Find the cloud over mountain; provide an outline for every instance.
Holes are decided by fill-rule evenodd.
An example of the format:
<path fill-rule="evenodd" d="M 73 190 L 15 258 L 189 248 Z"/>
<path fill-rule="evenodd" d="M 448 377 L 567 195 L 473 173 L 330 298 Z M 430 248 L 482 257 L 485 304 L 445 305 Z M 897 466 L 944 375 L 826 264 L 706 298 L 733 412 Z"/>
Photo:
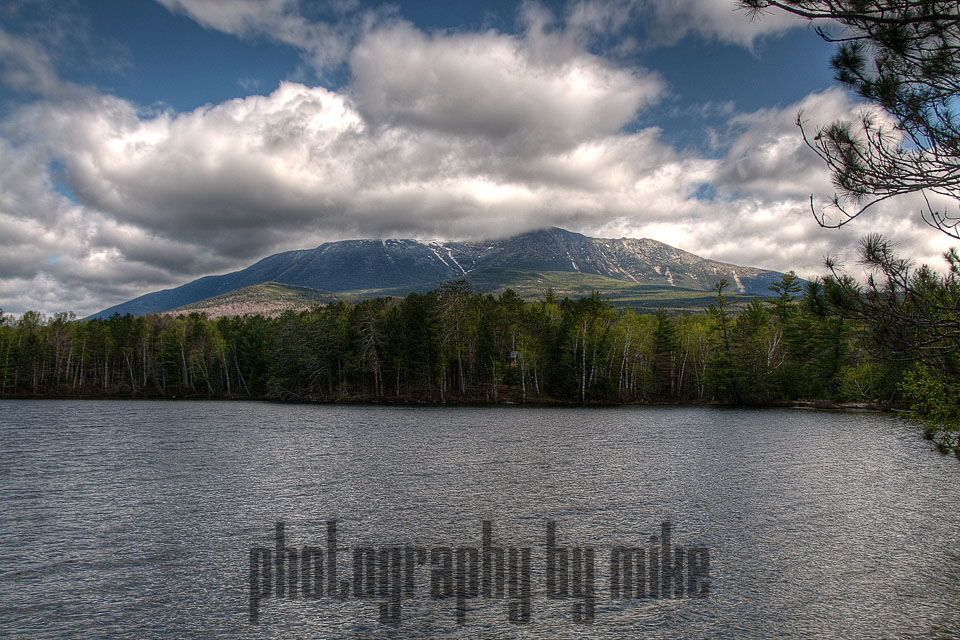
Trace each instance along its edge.
<path fill-rule="evenodd" d="M 268 37 L 306 51 L 317 66 L 343 64 L 347 79 L 335 89 L 287 79 L 264 95 L 249 95 L 181 111 L 160 105 L 146 108 L 129 99 L 63 79 L 37 42 L 0 31 L 0 50 L 14 52 L 0 72 L 8 87 L 40 97 L 21 100 L 0 124 L 0 304 L 6 311 L 75 309 L 79 314 L 209 273 L 231 270 L 270 253 L 353 237 L 470 240 L 501 238 L 536 228 L 560 226 L 596 236 L 651 237 L 713 259 L 811 275 L 818 272 L 823 254 L 848 251 L 866 231 L 890 231 L 918 259 L 935 261 L 947 243 L 902 210 L 909 202 L 885 203 L 870 221 L 832 234 L 817 227 L 809 212 L 808 194 L 833 194 L 827 171 L 803 143 L 793 122 L 799 109 L 821 120 L 856 116 L 861 107 L 840 90 L 817 91 L 798 102 L 753 111 L 688 109 L 690 125 L 713 137 L 712 153 L 675 147 L 659 127 L 640 124 L 652 108 L 673 97 L 664 75 L 597 47 L 597 32 L 621 38 L 637 20 L 666 25 L 675 19 L 687 31 L 670 34 L 664 25 L 658 36 L 715 38 L 750 46 L 758 32 L 741 13 L 735 23 L 712 2 L 572 3 L 561 13 L 526 4 L 514 34 L 495 29 L 427 31 L 384 10 L 370 18 L 344 4 L 345 28 L 327 43 L 331 23 L 305 18 L 297 2 L 214 2 L 163 0 L 163 5 L 208 27 L 245 38 Z M 791 26 L 776 20 L 758 30 L 772 34 Z M 708 113 L 720 127 L 702 124 Z"/>

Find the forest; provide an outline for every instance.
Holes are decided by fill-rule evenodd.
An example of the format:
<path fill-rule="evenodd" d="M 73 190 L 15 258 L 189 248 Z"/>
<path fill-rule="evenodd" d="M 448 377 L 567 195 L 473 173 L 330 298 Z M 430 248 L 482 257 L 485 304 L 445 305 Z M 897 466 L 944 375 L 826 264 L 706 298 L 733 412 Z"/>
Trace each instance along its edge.
<path fill-rule="evenodd" d="M 925 295 L 943 296 L 956 282 L 956 273 L 940 277 L 925 267 L 879 283 L 872 279 L 863 287 L 842 274 L 802 281 L 791 272 L 772 284 L 770 298 L 739 300 L 729 294 L 727 281 L 717 282 L 714 302 L 705 312 L 672 314 L 661 308 L 650 314 L 613 306 L 597 294 L 579 299 L 559 298 L 549 289 L 539 300 L 525 301 L 510 289 L 496 295 L 477 292 L 465 281 L 449 283 L 429 293 L 348 303 L 338 302 L 268 318 L 257 315 L 208 318 L 200 314 L 130 316 L 79 320 L 72 314 L 27 312 L 18 318 L 0 313 L 0 397 L 107 397 L 234 398 L 334 402 L 639 404 L 711 403 L 737 405 L 766 405 L 802 400 L 821 406 L 850 402 L 911 410 L 926 423 L 926 433 L 944 450 L 957 450 L 957 411 L 960 400 L 956 333 L 939 331 L 932 339 L 908 321 L 936 311 L 920 307 Z M 932 316 L 922 321 L 927 329 L 937 324 Z M 891 308 L 904 316 L 891 318 Z"/>

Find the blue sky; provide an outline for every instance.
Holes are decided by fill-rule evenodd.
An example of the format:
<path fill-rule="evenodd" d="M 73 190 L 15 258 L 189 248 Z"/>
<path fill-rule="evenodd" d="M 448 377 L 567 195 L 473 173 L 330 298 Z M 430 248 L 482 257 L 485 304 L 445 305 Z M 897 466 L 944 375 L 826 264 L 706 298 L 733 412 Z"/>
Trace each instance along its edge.
<path fill-rule="evenodd" d="M 242 267 L 268 254 L 345 238 L 483 239 L 554 225 L 597 236 L 651 237 L 713 259 L 814 275 L 827 255 L 853 256 L 857 239 L 874 230 L 888 233 L 917 259 L 935 263 L 947 240 L 922 224 L 911 201 L 886 204 L 870 216 L 836 231 L 819 228 L 809 211 L 810 194 L 824 201 L 834 194 L 826 170 L 804 145 L 794 121 L 800 109 L 813 126 L 856 116 L 866 107 L 837 87 L 828 68 L 831 50 L 804 21 L 775 12 L 753 22 L 729 0 L 634 0 L 554 2 L 310 2 L 294 0 L 17 0 L 0 5 L 0 307 L 6 312 L 73 310 L 83 315 L 147 292 Z"/>

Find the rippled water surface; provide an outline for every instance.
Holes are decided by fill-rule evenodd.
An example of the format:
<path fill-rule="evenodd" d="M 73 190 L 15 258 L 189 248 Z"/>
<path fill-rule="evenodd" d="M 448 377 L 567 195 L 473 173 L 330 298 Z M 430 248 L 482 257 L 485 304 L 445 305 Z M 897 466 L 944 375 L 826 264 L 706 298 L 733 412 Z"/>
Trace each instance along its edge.
<path fill-rule="evenodd" d="M 578 638 L 959 637 L 960 622 L 960 461 L 932 452 L 916 428 L 891 416 L 779 410 L 658 409 L 396 408 L 191 402 L 3 401 L 0 405 L 0 637 L 334 638 L 339 637 Z M 275 522 L 284 521 L 287 547 L 326 546 L 326 521 L 337 520 L 342 578 L 352 577 L 350 547 L 480 547 L 482 520 L 492 521 L 494 545 L 531 548 L 531 621 L 523 626 L 508 622 L 506 599 L 469 599 L 463 625 L 457 625 L 454 601 L 429 597 L 430 566 L 415 568 L 415 596 L 404 599 L 400 624 L 380 623 L 378 598 L 261 599 L 258 624 L 250 624 L 250 549 L 275 545 Z M 710 559 L 710 593 L 702 598 L 611 600 L 610 550 L 617 545 L 648 547 L 664 521 L 672 523 L 674 545 L 707 548 Z M 577 624 L 572 614 L 573 599 L 548 599 L 545 582 L 547 520 L 557 522 L 557 545 L 595 549 L 596 610 L 592 624 Z"/>

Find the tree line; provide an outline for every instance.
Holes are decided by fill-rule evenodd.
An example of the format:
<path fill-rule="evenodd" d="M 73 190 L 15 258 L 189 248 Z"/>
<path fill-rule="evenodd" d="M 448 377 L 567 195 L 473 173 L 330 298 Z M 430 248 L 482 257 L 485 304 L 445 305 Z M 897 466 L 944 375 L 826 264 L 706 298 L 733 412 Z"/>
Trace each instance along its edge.
<path fill-rule="evenodd" d="M 788 398 L 891 401 L 895 390 L 864 343 L 863 329 L 816 306 L 812 283 L 799 298 L 800 280 L 789 273 L 773 286 L 781 293 L 767 301 L 754 299 L 738 307 L 726 292 L 726 281 L 719 282 L 715 304 L 704 313 L 670 314 L 662 308 L 651 314 L 615 308 L 598 294 L 579 299 L 559 299 L 550 290 L 538 301 L 526 302 L 510 289 L 496 295 L 473 291 L 467 282 L 450 283 L 428 293 L 350 303 L 339 302 L 269 318 L 256 315 L 210 319 L 201 314 L 126 316 L 78 321 L 72 314 L 3 316 L 0 328 L 0 393 L 6 395 L 212 397 L 336 401 L 651 403 L 699 401 L 758 405 Z"/>

